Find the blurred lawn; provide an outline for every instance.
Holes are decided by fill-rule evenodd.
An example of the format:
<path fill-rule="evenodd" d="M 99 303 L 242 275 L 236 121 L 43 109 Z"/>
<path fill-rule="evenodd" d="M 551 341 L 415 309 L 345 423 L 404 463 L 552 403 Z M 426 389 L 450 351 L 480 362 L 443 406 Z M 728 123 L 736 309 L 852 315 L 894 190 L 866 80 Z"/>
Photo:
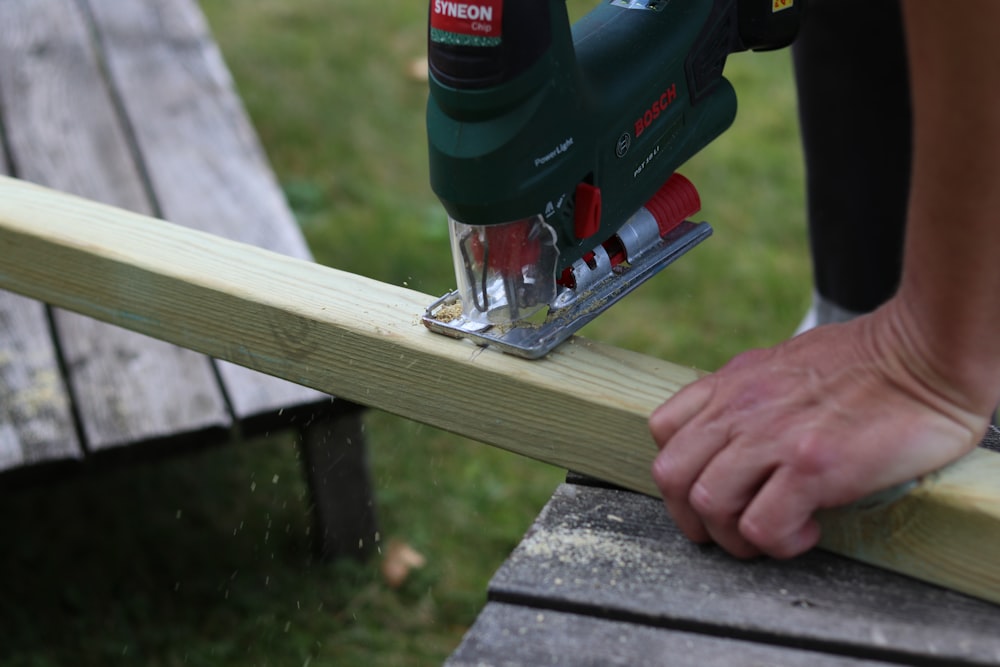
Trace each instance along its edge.
<path fill-rule="evenodd" d="M 381 583 L 376 562 L 365 565 L 316 563 L 309 557 L 305 492 L 293 441 L 280 437 L 166 462 L 137 466 L 3 496 L 20 509 L 0 518 L 4 539 L 0 568 L 16 575 L 0 578 L 0 665 L 440 665 L 484 603 L 487 580 L 530 524 L 564 472 L 375 411 L 366 421 L 384 543 L 403 539 L 427 557 L 428 564 L 394 592 Z M 423 113 L 427 85 L 409 75 L 411 63 L 424 55 L 426 3 L 361 3 L 342 0 L 201 0 L 270 159 L 319 262 L 437 295 L 454 286 L 444 214 L 428 187 Z M 744 348 L 771 344 L 789 335 L 806 309 L 810 288 L 802 215 L 802 177 L 787 52 L 734 56 L 727 70 L 742 101 L 736 125 L 682 170 L 698 185 L 704 204 L 702 215 L 717 231 L 712 239 L 589 327 L 585 335 L 705 369 L 713 369 Z M 571 11 L 577 17 L 593 2 L 572 0 Z"/>

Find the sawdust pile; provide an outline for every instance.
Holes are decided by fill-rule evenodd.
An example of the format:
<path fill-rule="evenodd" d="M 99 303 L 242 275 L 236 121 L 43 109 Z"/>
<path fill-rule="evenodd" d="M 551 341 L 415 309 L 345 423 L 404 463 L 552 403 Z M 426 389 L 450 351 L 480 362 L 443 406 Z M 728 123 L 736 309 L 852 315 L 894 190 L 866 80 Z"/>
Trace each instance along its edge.
<path fill-rule="evenodd" d="M 443 323 L 449 323 L 460 318 L 464 312 L 460 301 L 456 301 L 442 306 L 432 314 L 434 318 Z"/>

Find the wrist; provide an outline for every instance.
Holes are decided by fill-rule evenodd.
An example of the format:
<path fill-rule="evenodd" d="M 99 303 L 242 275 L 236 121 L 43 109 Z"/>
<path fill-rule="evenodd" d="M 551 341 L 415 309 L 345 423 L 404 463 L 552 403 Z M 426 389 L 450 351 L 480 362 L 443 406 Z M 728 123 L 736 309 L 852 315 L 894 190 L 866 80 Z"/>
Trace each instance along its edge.
<path fill-rule="evenodd" d="M 872 338 L 876 352 L 881 358 L 891 360 L 901 371 L 914 380 L 930 401 L 962 420 L 989 418 L 1000 403 L 1000 338 L 987 313 L 968 312 L 964 313 L 953 308 L 935 308 L 924 292 L 914 290 L 905 281 L 898 293 L 873 315 Z"/>

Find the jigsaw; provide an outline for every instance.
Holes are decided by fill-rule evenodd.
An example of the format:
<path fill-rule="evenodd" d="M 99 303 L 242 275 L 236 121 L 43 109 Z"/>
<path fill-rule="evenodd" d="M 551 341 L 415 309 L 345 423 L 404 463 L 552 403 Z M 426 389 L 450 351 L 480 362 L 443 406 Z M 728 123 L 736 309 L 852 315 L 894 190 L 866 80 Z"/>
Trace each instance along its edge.
<path fill-rule="evenodd" d="M 701 206 L 696 188 L 675 170 L 729 127 L 736 115 L 736 94 L 722 73 L 729 53 L 773 49 L 790 45 L 798 31 L 804 0 L 603 0 L 585 16 L 571 25 L 565 0 L 430 0 L 428 41 L 429 95 L 427 118 L 431 186 L 447 212 L 457 289 L 429 306 L 422 320 L 429 329 L 529 358 L 542 357 L 584 325 L 711 234 L 709 223 L 688 220 Z"/>

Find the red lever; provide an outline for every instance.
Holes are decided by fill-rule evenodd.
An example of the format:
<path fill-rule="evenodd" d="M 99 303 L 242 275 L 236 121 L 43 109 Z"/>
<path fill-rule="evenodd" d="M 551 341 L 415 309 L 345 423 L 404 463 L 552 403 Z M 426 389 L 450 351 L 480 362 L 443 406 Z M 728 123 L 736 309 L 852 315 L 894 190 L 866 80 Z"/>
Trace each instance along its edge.
<path fill-rule="evenodd" d="M 665 236 L 687 218 L 697 212 L 701 208 L 700 198 L 694 185 L 685 177 L 675 172 L 645 205 L 657 222 L 661 237 Z"/>

